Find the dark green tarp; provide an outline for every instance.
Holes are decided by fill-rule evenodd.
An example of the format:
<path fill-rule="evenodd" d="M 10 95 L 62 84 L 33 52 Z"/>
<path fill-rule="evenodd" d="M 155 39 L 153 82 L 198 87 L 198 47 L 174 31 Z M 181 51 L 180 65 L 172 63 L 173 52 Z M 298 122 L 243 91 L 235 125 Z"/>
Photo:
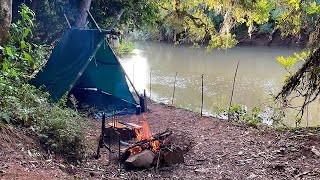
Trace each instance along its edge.
<path fill-rule="evenodd" d="M 38 87 L 44 86 L 44 90 L 48 92 L 51 96 L 52 100 L 57 101 L 67 92 L 74 95 L 79 102 L 81 106 L 93 106 L 99 109 L 107 112 L 127 110 L 127 112 L 136 112 L 137 104 L 132 95 L 127 84 L 124 72 L 120 63 L 102 34 L 97 30 L 87 30 L 69 29 L 62 38 L 54 49 L 50 58 L 45 66 L 30 83 Z"/>

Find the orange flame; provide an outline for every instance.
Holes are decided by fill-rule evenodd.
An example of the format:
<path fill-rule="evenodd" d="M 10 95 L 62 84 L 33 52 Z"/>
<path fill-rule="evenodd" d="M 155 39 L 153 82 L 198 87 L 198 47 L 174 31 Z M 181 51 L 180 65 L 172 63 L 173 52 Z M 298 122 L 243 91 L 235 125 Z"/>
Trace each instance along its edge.
<path fill-rule="evenodd" d="M 151 151 L 155 153 L 160 149 L 160 142 L 157 140 L 153 141 L 150 142 L 152 148 Z"/>
<path fill-rule="evenodd" d="M 153 136 L 149 128 L 147 121 L 147 116 L 144 114 L 142 114 L 142 117 L 143 121 L 141 125 L 141 128 L 136 128 L 135 131 L 136 137 L 138 141 L 144 140 L 153 139 Z M 149 143 L 145 144 L 143 148 L 147 148 L 154 152 L 155 154 L 160 148 L 160 142 L 157 140 L 153 140 Z M 134 154 L 138 153 L 142 151 L 142 147 L 138 146 L 131 149 L 130 148 L 130 153 L 133 154 Z M 136 116 L 134 116 L 135 119 L 138 123 L 138 117 Z"/>
<path fill-rule="evenodd" d="M 135 129 L 136 136 L 139 141 L 147 139 L 150 139 L 152 137 L 152 133 L 150 132 L 149 127 L 147 123 L 147 116 L 144 114 L 142 114 L 143 121 L 141 127 L 142 125 L 141 129 Z"/>
<path fill-rule="evenodd" d="M 133 147 L 133 148 L 129 150 L 131 155 L 134 154 L 139 153 L 143 150 L 142 149 L 140 146 L 137 146 Z"/>

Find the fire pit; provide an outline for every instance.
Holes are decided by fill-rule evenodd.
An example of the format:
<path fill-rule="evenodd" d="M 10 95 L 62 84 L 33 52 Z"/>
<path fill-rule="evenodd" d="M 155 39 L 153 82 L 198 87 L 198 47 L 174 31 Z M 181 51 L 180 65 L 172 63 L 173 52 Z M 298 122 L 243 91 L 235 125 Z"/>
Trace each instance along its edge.
<path fill-rule="evenodd" d="M 107 124 L 109 126 L 106 126 L 105 121 L 105 116 L 103 116 L 102 121 L 102 131 L 97 152 L 97 157 L 101 156 L 100 155 L 100 148 L 103 147 L 107 148 L 109 152 L 109 159 L 110 161 L 113 153 L 117 158 L 112 159 L 122 164 L 128 169 L 139 168 L 148 168 L 152 166 L 158 167 L 163 164 L 168 164 L 168 165 L 185 162 L 183 156 L 184 152 L 183 149 L 178 146 L 175 146 L 173 142 L 170 137 L 174 134 L 174 130 L 168 129 L 161 133 L 156 134 L 152 134 L 149 128 L 147 121 L 147 117 L 145 114 L 141 114 L 142 120 L 141 125 L 133 123 L 126 123 L 118 121 L 115 117 L 112 117 L 112 121 Z M 138 117 L 134 116 L 134 117 L 138 123 Z"/>

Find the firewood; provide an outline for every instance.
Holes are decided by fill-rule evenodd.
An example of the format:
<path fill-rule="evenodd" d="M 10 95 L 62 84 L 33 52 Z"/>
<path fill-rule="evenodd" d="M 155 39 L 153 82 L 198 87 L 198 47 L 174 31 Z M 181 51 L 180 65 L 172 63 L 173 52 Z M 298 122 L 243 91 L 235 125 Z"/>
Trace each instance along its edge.
<path fill-rule="evenodd" d="M 130 149 L 131 149 L 137 146 L 141 146 L 142 147 L 144 145 L 153 141 L 160 140 L 160 141 L 163 140 L 172 134 L 172 131 L 170 130 L 168 130 L 166 131 L 165 132 L 154 135 L 155 136 L 150 139 L 147 139 L 139 141 L 127 148 L 123 153 L 121 158 L 122 160 L 126 160 L 127 158 L 130 154 Z"/>
<path fill-rule="evenodd" d="M 153 162 L 155 157 L 155 155 L 152 151 L 148 150 L 145 150 L 141 152 L 130 156 L 129 157 L 125 162 L 126 169 L 127 168 L 131 168 L 129 169 L 136 168 L 149 168 Z"/>

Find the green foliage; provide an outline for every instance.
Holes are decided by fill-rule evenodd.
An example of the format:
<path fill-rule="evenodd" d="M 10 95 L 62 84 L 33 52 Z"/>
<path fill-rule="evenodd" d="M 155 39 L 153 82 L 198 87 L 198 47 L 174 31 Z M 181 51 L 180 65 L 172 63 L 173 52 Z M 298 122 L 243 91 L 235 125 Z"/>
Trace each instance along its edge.
<path fill-rule="evenodd" d="M 273 23 L 266 23 L 264 24 L 263 24 L 259 26 L 259 33 L 265 34 L 269 34 L 273 31 L 274 25 Z"/>
<path fill-rule="evenodd" d="M 120 28 L 126 27 L 131 30 L 136 29 L 140 29 L 146 26 L 155 26 L 159 15 L 159 8 L 157 5 L 156 0 L 111 0 L 107 1 L 103 0 L 96 0 L 92 2 L 92 9 L 95 9 L 92 12 L 100 26 L 106 28 L 111 25 L 114 19 L 122 9 L 124 12 L 122 16 L 119 24 L 116 25 Z"/>
<path fill-rule="evenodd" d="M 1 50 L 4 55 L 4 61 L 2 64 L 3 69 L 5 73 L 13 75 L 22 75 L 27 81 L 32 72 L 41 68 L 43 64 L 43 60 L 47 57 L 50 51 L 48 46 L 42 45 L 37 45 L 33 44 L 28 41 L 32 36 L 33 20 L 35 15 L 33 11 L 28 7 L 24 4 L 21 5 L 21 10 L 19 11 L 21 19 L 17 20 L 17 22 L 11 24 L 11 26 L 8 44 Z"/>
<path fill-rule="evenodd" d="M 86 129 L 88 125 L 84 118 L 77 113 L 71 109 L 66 108 L 62 108 L 56 105 L 49 108 L 47 112 L 37 114 L 37 117 L 41 116 L 45 120 L 38 121 L 38 122 L 35 128 L 39 135 L 41 143 L 43 144 L 45 148 L 51 151 L 62 155 L 69 161 L 75 161 L 83 159 L 85 154 L 84 137 L 84 129 Z"/>
<path fill-rule="evenodd" d="M 51 45 L 55 43 L 63 34 L 63 33 L 68 26 L 64 17 L 65 13 L 69 20 L 72 24 L 74 22 L 77 15 L 77 9 L 79 1 L 59 0 L 14 0 L 13 3 L 13 18 L 16 19 L 21 15 L 14 13 L 19 11 L 19 7 L 23 2 L 27 5 L 32 8 L 36 15 L 33 21 L 34 25 L 33 26 L 33 38 L 30 39 L 31 42 L 43 43 Z"/>
<path fill-rule="evenodd" d="M 133 42 L 122 42 L 119 47 L 113 47 L 113 50 L 114 48 L 116 54 L 121 57 L 126 54 L 128 54 L 132 52 L 134 48 L 134 46 Z"/>
<path fill-rule="evenodd" d="M 262 123 L 263 121 L 263 119 L 261 115 L 262 111 L 259 107 L 254 107 L 250 110 L 252 111 L 248 111 L 246 106 L 238 104 L 231 107 L 229 112 L 227 111 L 225 111 L 226 115 L 229 113 L 229 119 L 235 121 L 247 124 L 251 126 L 255 126 Z"/>
<path fill-rule="evenodd" d="M 288 73 L 288 76 L 292 75 L 293 70 L 292 69 L 298 61 L 305 61 L 310 54 L 310 51 L 304 51 L 300 53 L 294 52 L 294 56 L 293 57 L 291 56 L 286 57 L 280 56 L 275 59 L 281 64 L 279 65 L 281 65 L 285 68 Z"/>
<path fill-rule="evenodd" d="M 212 36 L 210 40 L 206 50 L 209 52 L 213 49 L 216 48 L 226 49 L 234 47 L 238 42 L 235 38 L 235 35 L 231 35 L 230 33 L 228 34 L 216 35 Z"/>
<path fill-rule="evenodd" d="M 64 106 L 55 105 L 50 103 L 49 99 L 49 94 L 43 92 L 28 83 L 34 71 L 41 68 L 46 61 L 49 53 L 48 46 L 32 44 L 29 40 L 32 35 L 32 29 L 34 14 L 27 6 L 23 4 L 20 11 L 21 18 L 17 22 L 12 24 L 9 40 L 8 44 L 1 49 L 4 59 L 0 67 L 0 122 L 8 123 L 30 127 L 38 134 L 45 148 L 63 156 L 68 160 L 72 161 L 81 160 L 84 154 L 83 132 L 86 126 L 82 117 L 75 111 Z"/>

